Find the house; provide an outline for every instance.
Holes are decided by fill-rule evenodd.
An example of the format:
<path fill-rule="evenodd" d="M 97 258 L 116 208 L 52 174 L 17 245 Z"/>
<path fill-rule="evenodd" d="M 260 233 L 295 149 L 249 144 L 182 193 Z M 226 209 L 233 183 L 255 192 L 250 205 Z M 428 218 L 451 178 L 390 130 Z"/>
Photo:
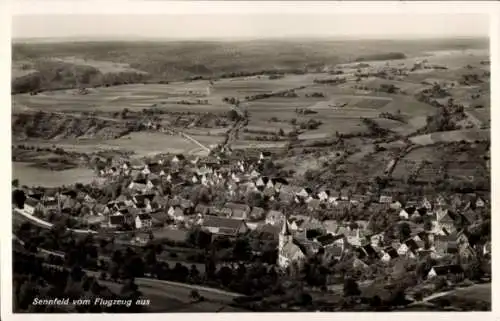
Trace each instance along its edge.
<path fill-rule="evenodd" d="M 345 188 L 340 191 L 340 199 L 344 201 L 348 201 L 350 199 L 350 195 L 351 193 L 349 189 Z"/>
<path fill-rule="evenodd" d="M 280 225 L 285 218 L 284 214 L 282 212 L 274 210 L 271 210 L 267 213 L 265 221 L 266 224 L 275 225 Z"/>
<path fill-rule="evenodd" d="M 231 215 L 232 218 L 241 219 L 243 220 L 247 218 L 251 211 L 251 207 L 245 204 L 235 203 L 227 203 L 226 202 L 225 207 L 231 209 L 232 212 Z"/>
<path fill-rule="evenodd" d="M 167 212 L 168 215 L 177 222 L 180 222 L 185 220 L 185 213 L 183 209 L 179 206 L 171 206 Z"/>
<path fill-rule="evenodd" d="M 135 221 L 135 225 L 136 229 L 142 229 L 151 228 L 152 226 L 152 216 L 146 213 L 143 213 L 141 214 L 136 215 Z"/>
<path fill-rule="evenodd" d="M 355 205 L 365 205 L 363 204 L 367 202 L 367 197 L 366 195 L 358 194 L 352 194 L 350 197 L 350 202 Z"/>
<path fill-rule="evenodd" d="M 194 214 L 206 215 L 210 214 L 210 207 L 206 205 L 201 204 L 197 204 L 194 211 L 196 213 Z"/>
<path fill-rule="evenodd" d="M 265 219 L 265 211 L 263 208 L 259 207 L 253 207 L 251 212 L 250 213 L 249 217 L 253 220 L 260 220 Z"/>
<path fill-rule="evenodd" d="M 486 255 L 491 255 L 491 242 L 489 241 L 485 243 L 483 247 L 483 255 L 488 256 Z"/>
<path fill-rule="evenodd" d="M 451 234 L 449 235 L 435 235 L 434 238 L 433 244 L 433 248 L 438 255 L 453 254 L 459 253 L 458 252 L 457 234 Z"/>
<path fill-rule="evenodd" d="M 260 173 L 254 169 L 253 169 L 249 175 L 251 179 L 259 178 L 260 177 Z"/>
<path fill-rule="evenodd" d="M 101 226 L 102 223 L 106 221 L 106 217 L 102 215 L 98 215 L 88 214 L 82 217 L 82 221 L 83 221 L 90 226 Z"/>
<path fill-rule="evenodd" d="M 41 210 L 42 207 L 40 201 L 36 200 L 36 199 L 31 197 L 27 197 L 24 203 L 24 208 L 23 208 L 26 213 L 32 215 L 34 214 L 36 210 Z"/>
<path fill-rule="evenodd" d="M 285 269 L 293 263 L 295 263 L 300 266 L 305 259 L 306 258 L 306 254 L 300 246 L 294 241 L 290 228 L 288 221 L 285 218 L 282 223 L 282 227 L 279 235 L 278 248 L 278 261 L 277 263 L 280 268 Z"/>
<path fill-rule="evenodd" d="M 262 189 L 266 186 L 269 181 L 269 178 L 267 177 L 259 177 L 256 181 L 256 183 L 255 183 L 257 187 Z"/>
<path fill-rule="evenodd" d="M 356 246 L 360 246 L 361 244 L 360 230 L 357 228 L 352 228 L 348 226 L 340 226 L 338 230 L 337 231 L 338 234 L 344 234 L 349 244 Z"/>
<path fill-rule="evenodd" d="M 307 188 L 302 188 L 299 193 L 296 194 L 299 198 L 306 199 L 310 196 L 313 192 L 311 188 L 305 187 Z"/>
<path fill-rule="evenodd" d="M 339 226 L 338 222 L 335 220 L 325 220 L 327 221 L 323 221 L 323 226 L 327 233 L 333 234 L 333 235 L 337 234 L 337 233 Z"/>
<path fill-rule="evenodd" d="M 447 204 L 445 198 L 441 195 L 440 195 L 436 198 L 435 203 L 435 207 L 440 208 L 442 208 L 446 206 Z"/>
<path fill-rule="evenodd" d="M 289 185 L 289 184 L 288 180 L 282 177 L 276 177 L 271 179 L 273 184 L 275 188 L 280 188 L 280 187 Z"/>
<path fill-rule="evenodd" d="M 409 213 L 404 209 L 402 209 L 399 214 L 399 216 L 401 219 L 408 220 L 409 218 Z"/>
<path fill-rule="evenodd" d="M 330 195 L 328 199 L 329 204 L 330 203 L 333 203 L 338 200 L 340 199 L 340 193 L 337 191 L 330 191 Z"/>
<path fill-rule="evenodd" d="M 336 235 L 329 233 L 320 236 L 316 238 L 316 241 L 320 243 L 322 247 L 328 247 L 334 245 L 334 244 L 341 247 L 343 250 L 347 243 L 346 236 L 342 234 Z"/>
<path fill-rule="evenodd" d="M 449 234 L 456 232 L 455 221 L 455 216 L 453 213 L 448 210 L 443 210 L 445 211 L 440 211 L 436 213 L 437 215 L 437 221 L 439 228 L 444 230 Z"/>
<path fill-rule="evenodd" d="M 151 174 L 151 170 L 150 170 L 148 165 L 145 165 L 141 172 L 142 172 L 143 175 L 147 175 Z"/>
<path fill-rule="evenodd" d="M 130 189 L 137 192 L 144 192 L 148 190 L 147 183 L 147 181 L 145 180 L 137 180 L 131 182 L 128 187 Z"/>
<path fill-rule="evenodd" d="M 365 244 L 360 247 L 361 251 L 361 253 L 363 253 L 361 258 L 365 258 L 378 259 L 379 257 L 378 253 L 377 252 L 371 245 L 372 244 Z"/>
<path fill-rule="evenodd" d="M 271 152 L 267 151 L 264 151 L 260 153 L 259 158 L 259 162 L 265 160 L 271 159 Z"/>
<path fill-rule="evenodd" d="M 402 204 L 398 201 L 393 201 L 390 205 L 389 207 L 394 210 L 400 210 L 402 208 Z"/>
<path fill-rule="evenodd" d="M 392 201 L 392 196 L 386 195 L 381 195 L 379 199 L 379 203 L 382 204 L 387 204 L 385 205 L 390 206 L 390 204 L 391 204 L 393 200 Z"/>
<path fill-rule="evenodd" d="M 324 248 L 323 260 L 330 262 L 334 260 L 339 260 L 341 259 L 343 254 L 344 254 L 344 249 L 340 246 L 334 244 Z"/>
<path fill-rule="evenodd" d="M 413 236 L 412 239 L 416 244 L 417 246 L 417 250 L 420 249 L 424 248 L 426 243 L 426 237 L 422 234 L 417 234 Z"/>
<path fill-rule="evenodd" d="M 125 217 L 123 214 L 119 213 L 108 216 L 110 217 L 109 218 L 108 225 L 111 228 L 117 228 L 122 226 L 126 223 L 125 221 Z"/>
<path fill-rule="evenodd" d="M 180 202 L 179 206 L 185 210 L 190 210 L 194 208 L 194 204 L 191 200 L 185 199 L 181 199 Z"/>
<path fill-rule="evenodd" d="M 373 246 L 371 247 L 377 248 L 381 247 L 383 243 L 384 236 L 383 232 L 381 233 L 375 234 L 370 236 L 369 238 L 370 244 Z"/>
<path fill-rule="evenodd" d="M 225 207 L 221 209 L 220 208 L 219 214 L 222 216 L 228 217 L 228 218 L 232 216 L 233 212 L 231 208 L 227 208 Z"/>
<path fill-rule="evenodd" d="M 178 154 L 174 156 L 171 161 L 173 163 L 179 163 L 185 160 L 185 158 L 183 154 Z"/>
<path fill-rule="evenodd" d="M 330 191 L 328 190 L 323 190 L 317 194 L 318 199 L 323 202 L 323 201 L 327 201 L 329 199 L 330 195 Z"/>
<path fill-rule="evenodd" d="M 232 182 L 228 182 L 227 187 L 229 195 L 235 195 L 235 194 L 238 189 L 238 184 L 236 182 L 230 181 Z"/>
<path fill-rule="evenodd" d="M 382 254 L 381 260 L 384 262 L 388 262 L 398 257 L 399 256 L 398 253 L 393 247 L 390 246 L 385 248 L 382 250 L 383 256 Z"/>
<path fill-rule="evenodd" d="M 452 209 L 457 210 L 464 204 L 464 201 L 461 194 L 454 194 L 450 201 L 450 205 Z"/>
<path fill-rule="evenodd" d="M 264 189 L 263 194 L 265 196 L 271 200 L 274 200 L 274 196 L 277 194 L 275 188 L 273 187 L 267 187 L 267 185 Z"/>
<path fill-rule="evenodd" d="M 241 178 L 233 172 L 230 176 L 232 181 L 236 183 L 239 183 L 241 180 Z"/>
<path fill-rule="evenodd" d="M 424 208 L 428 210 L 429 211 L 433 210 L 432 209 L 432 205 L 430 201 L 425 197 L 424 197 L 422 201 L 419 205 L 420 205 L 420 208 Z"/>
<path fill-rule="evenodd" d="M 462 217 L 466 220 L 468 224 L 472 224 L 476 222 L 480 219 L 480 215 L 477 212 L 470 208 L 469 208 L 461 213 Z"/>
<path fill-rule="evenodd" d="M 202 224 L 202 228 L 206 230 L 215 235 L 220 236 L 224 235 L 227 236 L 235 236 L 239 235 L 244 234 L 249 231 L 248 227 L 244 220 L 235 219 L 216 216 L 207 215 L 203 220 Z"/>
<path fill-rule="evenodd" d="M 313 211 L 317 210 L 319 209 L 321 205 L 321 201 L 318 199 L 311 199 L 307 204 L 308 210 Z"/>
<path fill-rule="evenodd" d="M 152 209 L 151 203 L 155 196 L 154 194 L 135 194 L 132 199 L 133 203 L 131 204 L 129 200 L 125 201 L 125 205 L 128 207 L 131 207 L 135 205 L 135 207 L 148 210 L 151 211 Z"/>
<path fill-rule="evenodd" d="M 447 276 L 452 275 L 463 274 L 464 272 L 460 265 L 438 265 L 440 266 L 435 266 L 431 268 L 431 269 L 427 275 L 427 278 L 433 278 L 439 276 Z"/>

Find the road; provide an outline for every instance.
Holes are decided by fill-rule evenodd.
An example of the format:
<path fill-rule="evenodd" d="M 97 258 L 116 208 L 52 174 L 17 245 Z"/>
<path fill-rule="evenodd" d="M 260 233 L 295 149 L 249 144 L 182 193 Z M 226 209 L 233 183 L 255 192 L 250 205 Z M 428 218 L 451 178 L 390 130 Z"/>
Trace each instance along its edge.
<path fill-rule="evenodd" d="M 49 229 L 53 226 L 53 224 L 36 217 L 28 213 L 24 210 L 18 208 L 14 208 L 13 210 L 14 212 L 23 216 L 35 223 L 38 226 Z M 90 230 L 75 229 L 71 229 L 69 228 L 67 229 L 75 233 L 82 234 L 97 234 L 98 232 Z"/>
<path fill-rule="evenodd" d="M 156 300 L 171 300 L 180 301 L 184 303 L 191 303 L 191 292 L 195 290 L 207 301 L 214 303 L 226 305 L 233 302 L 233 299 L 242 296 L 241 294 L 203 286 L 187 284 L 176 282 L 155 279 L 147 278 L 136 278 L 135 283 L 139 286 L 139 290 L 143 293 L 146 298 L 156 298 Z M 64 253 L 47 250 L 39 248 L 39 252 L 48 255 L 64 257 Z M 100 271 L 83 270 L 89 275 L 99 278 Z M 12 235 L 13 239 L 17 241 L 19 244 L 24 245 L 24 242 L 15 235 Z M 116 286 L 120 285 L 110 281 L 99 281 L 105 284 L 112 283 Z M 61 268 L 60 266 L 49 264 L 44 264 L 46 265 Z M 224 306 L 220 306 L 214 308 L 214 312 L 222 307 Z"/>
<path fill-rule="evenodd" d="M 422 303 L 431 301 L 438 298 L 446 296 L 450 294 L 460 294 L 460 292 L 463 292 L 472 290 L 477 289 L 481 290 L 488 289 L 488 287 L 491 292 L 491 283 L 488 283 L 484 284 L 475 284 L 465 287 L 461 288 L 457 288 L 447 291 L 442 292 L 434 293 L 424 298 L 420 301 L 410 304 L 410 306 Z"/>

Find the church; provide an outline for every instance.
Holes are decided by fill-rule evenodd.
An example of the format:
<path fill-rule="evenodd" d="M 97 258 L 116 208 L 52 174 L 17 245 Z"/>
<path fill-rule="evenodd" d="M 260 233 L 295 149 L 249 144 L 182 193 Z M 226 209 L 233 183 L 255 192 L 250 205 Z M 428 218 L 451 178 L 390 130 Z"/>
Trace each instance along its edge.
<path fill-rule="evenodd" d="M 291 263 L 295 262 L 299 264 L 306 259 L 306 255 L 300 247 L 294 242 L 293 237 L 289 223 L 287 219 L 284 219 L 282 227 L 279 235 L 278 252 L 278 266 L 283 269 L 286 269 Z"/>

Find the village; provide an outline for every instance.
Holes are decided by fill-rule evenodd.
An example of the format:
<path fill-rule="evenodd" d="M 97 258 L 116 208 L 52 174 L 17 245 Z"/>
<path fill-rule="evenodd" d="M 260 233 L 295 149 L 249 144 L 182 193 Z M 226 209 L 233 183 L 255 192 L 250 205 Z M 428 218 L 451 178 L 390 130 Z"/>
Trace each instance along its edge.
<path fill-rule="evenodd" d="M 108 167 L 97 172 L 100 178 L 105 180 L 102 186 L 76 186 L 72 188 L 61 188 L 43 193 L 27 190 L 22 213 L 47 221 L 56 221 L 60 216 L 72 218 L 75 228 L 84 228 L 95 234 L 117 233 L 122 244 L 144 246 L 153 241 L 168 240 L 183 243 L 193 229 L 200 229 L 210 234 L 212 242 L 219 238 L 234 240 L 249 235 L 269 235 L 277 252 L 276 266 L 282 271 L 290 271 L 303 265 L 310 257 L 321 254 L 323 260 L 339 262 L 348 258 L 354 268 L 363 270 L 375 262 L 388 264 L 399 259 L 416 260 L 429 257 L 437 262 L 449 262 L 430 267 L 427 273 L 429 278 L 444 275 L 465 273 L 458 262 L 464 262 L 478 255 L 490 256 L 490 242 L 470 242 L 465 229 L 481 222 L 481 214 L 487 210 L 489 200 L 473 193 L 450 195 L 429 195 L 402 201 L 387 193 L 358 195 L 346 188 L 339 191 L 329 190 L 313 190 L 309 187 L 292 185 L 285 177 L 262 176 L 264 167 L 270 168 L 273 161 L 273 153 L 263 152 L 247 159 L 233 159 L 230 149 L 221 148 L 205 158 L 179 155 L 159 156 L 144 162 L 110 161 Z M 379 216 L 391 215 L 397 229 L 387 225 L 386 231 L 373 231 L 369 221 L 358 219 L 342 220 L 346 213 L 364 208 L 378 211 Z M 321 210 L 330 214 L 330 218 L 319 220 L 315 213 Z M 96 192 L 110 186 L 119 186 L 105 195 Z M 258 246 L 251 251 L 257 254 L 260 250 Z"/>

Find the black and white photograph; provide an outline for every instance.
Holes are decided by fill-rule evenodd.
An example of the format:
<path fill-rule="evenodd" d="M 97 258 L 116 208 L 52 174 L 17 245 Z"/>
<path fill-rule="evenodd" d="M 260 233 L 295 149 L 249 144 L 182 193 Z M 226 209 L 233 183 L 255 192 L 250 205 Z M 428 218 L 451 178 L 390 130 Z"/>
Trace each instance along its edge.
<path fill-rule="evenodd" d="M 12 314 L 119 313 L 399 312 L 492 311 L 490 113 L 491 74 L 490 40 L 492 13 L 435 11 L 429 11 L 370 12 L 268 12 L 126 13 L 92 12 L 44 13 L 16 12 L 11 18 L 11 221 L 12 265 L 3 264 L 1 269 L 11 269 L 12 292 L 1 295 L 11 297 Z"/>

